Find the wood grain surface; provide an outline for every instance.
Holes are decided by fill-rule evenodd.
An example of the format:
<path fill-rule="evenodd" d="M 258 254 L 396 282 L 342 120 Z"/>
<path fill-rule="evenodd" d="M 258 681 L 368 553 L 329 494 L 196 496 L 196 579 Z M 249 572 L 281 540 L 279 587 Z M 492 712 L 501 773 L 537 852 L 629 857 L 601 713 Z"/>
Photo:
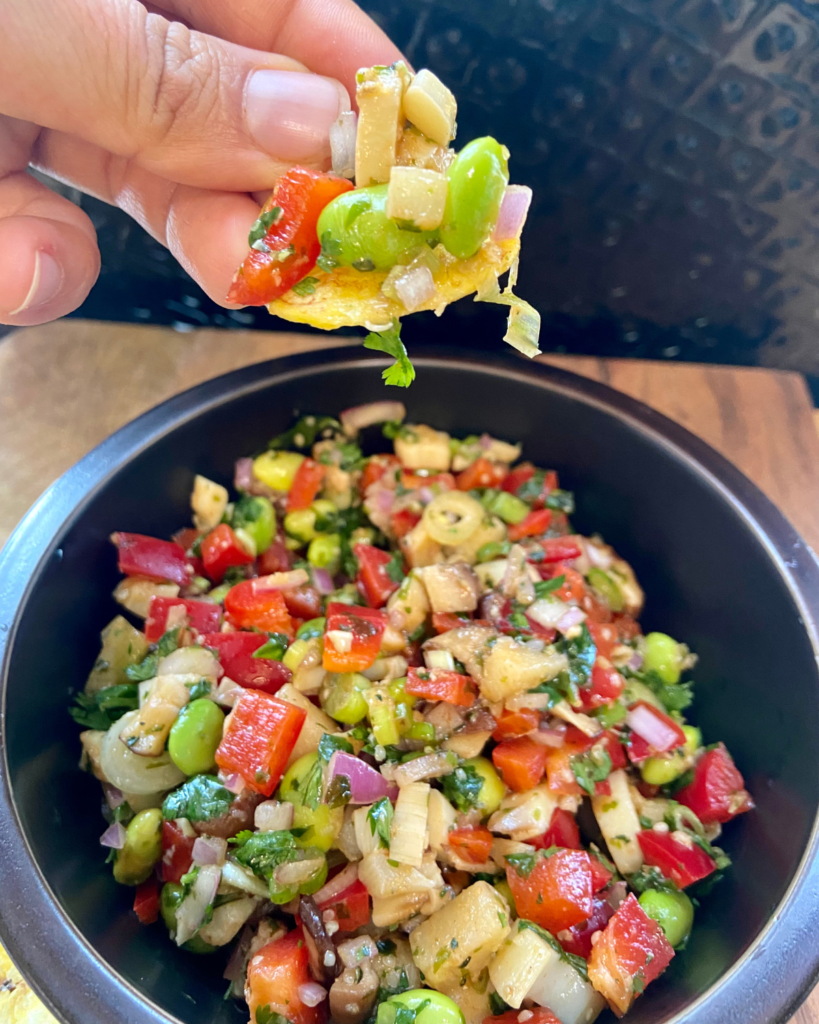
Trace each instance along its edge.
<path fill-rule="evenodd" d="M 187 387 L 241 366 L 306 349 L 337 345 L 354 339 L 282 333 L 198 331 L 180 334 L 164 328 L 70 320 L 14 332 L 0 342 L 0 539 L 2 545 L 21 516 L 51 482 L 100 441 L 135 416 Z M 728 457 L 778 505 L 814 549 L 819 551 L 819 439 L 805 382 L 796 374 L 757 369 L 545 355 L 543 361 L 609 384 L 678 421 Z M 0 1024 L 43 1024 L 49 1015 L 4 960 L 0 950 Z M 819 1024 L 819 989 L 793 1018 L 793 1024 Z"/>

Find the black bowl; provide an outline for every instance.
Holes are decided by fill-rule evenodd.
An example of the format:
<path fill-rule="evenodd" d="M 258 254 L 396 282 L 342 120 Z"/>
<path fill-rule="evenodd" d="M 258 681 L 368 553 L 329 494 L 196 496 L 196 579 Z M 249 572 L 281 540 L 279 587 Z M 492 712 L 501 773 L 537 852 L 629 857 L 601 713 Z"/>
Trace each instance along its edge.
<path fill-rule="evenodd" d="M 578 498 L 577 529 L 600 532 L 633 564 L 648 594 L 644 626 L 670 631 L 699 653 L 694 717 L 708 742 L 723 739 L 732 751 L 758 806 L 728 827 L 723 838 L 734 868 L 703 904 L 689 947 L 637 1003 L 630 1020 L 718 1024 L 741 1016 L 745 1024 L 784 1022 L 810 988 L 819 964 L 814 924 L 819 916 L 819 872 L 815 863 L 819 773 L 819 687 L 817 678 L 819 569 L 810 551 L 770 502 L 724 459 L 675 424 L 619 393 L 558 370 L 499 359 L 474 359 L 443 353 L 417 359 L 418 379 L 406 395 L 410 418 L 463 434 L 484 430 L 523 442 L 526 457 L 557 469 Z M 191 479 L 195 471 L 228 484 L 235 457 L 257 449 L 288 425 L 294 410 L 330 412 L 385 396 L 379 372 L 385 360 L 342 348 L 255 365 L 202 385 L 163 404 L 115 434 L 58 481 L 34 506 L 0 555 L 3 783 L 0 799 L 0 938 L 55 1015 L 72 1024 L 108 1024 L 113 1017 L 138 1024 L 169 1020 L 239 1023 L 247 1014 L 223 998 L 222 959 L 192 957 L 170 945 L 161 923 L 144 929 L 129 911 L 131 892 L 114 884 L 100 845 L 99 784 L 77 770 L 78 732 L 65 710 L 71 691 L 80 688 L 98 650 L 98 632 L 117 610 L 110 595 L 118 577 L 108 535 L 116 529 L 166 536 L 188 520 Z"/>

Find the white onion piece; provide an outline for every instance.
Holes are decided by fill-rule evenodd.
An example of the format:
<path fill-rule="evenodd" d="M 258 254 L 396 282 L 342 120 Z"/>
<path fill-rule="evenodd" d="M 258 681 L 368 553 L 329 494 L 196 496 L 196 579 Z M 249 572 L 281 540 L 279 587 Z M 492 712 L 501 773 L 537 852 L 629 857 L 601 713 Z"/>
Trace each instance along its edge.
<path fill-rule="evenodd" d="M 556 623 L 556 628 L 562 632 L 565 633 L 584 622 L 586 618 L 585 612 L 579 606 L 573 606 L 568 608 L 564 616 Z"/>
<path fill-rule="evenodd" d="M 570 607 L 558 598 L 550 596 L 535 601 L 525 610 L 525 616 L 545 628 L 556 628 Z"/>
<path fill-rule="evenodd" d="M 298 995 L 301 1002 L 305 1005 L 312 1008 L 318 1006 L 327 996 L 327 992 L 322 986 L 315 982 L 308 982 L 298 986 Z"/>
<path fill-rule="evenodd" d="M 432 300 L 436 292 L 435 282 L 432 273 L 427 266 L 419 266 L 396 278 L 393 283 L 394 289 L 405 308 L 410 312 L 414 311 L 424 304 Z"/>
<path fill-rule="evenodd" d="M 340 413 L 339 419 L 345 432 L 350 436 L 355 436 L 360 430 L 372 425 L 388 422 L 403 422 L 406 416 L 406 408 L 403 403 L 396 401 L 379 401 L 346 409 Z"/>
<path fill-rule="evenodd" d="M 181 647 L 159 660 L 157 676 L 176 675 L 190 675 L 211 680 L 217 680 L 222 676 L 222 670 L 219 662 L 210 649 L 194 646 Z"/>
<path fill-rule="evenodd" d="M 120 739 L 120 733 L 129 728 L 139 719 L 140 711 L 135 710 L 127 713 L 110 727 L 102 741 L 100 756 L 100 767 L 108 782 L 125 793 L 131 793 L 142 796 L 160 792 L 174 788 L 187 778 L 172 761 L 167 751 L 156 757 L 139 755 L 130 750 Z"/>
<path fill-rule="evenodd" d="M 638 704 L 629 710 L 626 716 L 626 723 L 632 731 L 644 739 L 657 753 L 662 753 L 672 749 L 678 745 L 679 741 L 678 731 L 667 723 L 645 704 Z"/>
<path fill-rule="evenodd" d="M 400 786 L 405 786 L 415 782 L 450 774 L 454 771 L 454 766 L 444 754 L 438 753 L 415 758 L 396 769 L 394 773 L 394 781 Z"/>
<path fill-rule="evenodd" d="M 532 189 L 526 186 L 516 185 L 508 185 L 504 193 L 493 235 L 493 241 L 504 241 L 519 237 L 521 233 L 527 217 L 532 198 Z"/>
<path fill-rule="evenodd" d="M 340 873 L 335 876 L 313 895 L 316 905 L 320 907 L 333 901 L 336 897 L 357 880 L 358 876 L 358 863 L 349 863 Z"/>
<path fill-rule="evenodd" d="M 269 899 L 269 885 L 249 871 L 231 861 L 226 861 L 222 869 L 222 880 L 226 884 L 255 896 Z"/>
<path fill-rule="evenodd" d="M 355 157 L 357 130 L 357 114 L 353 111 L 343 111 L 331 126 L 329 132 L 333 173 L 343 177 L 353 179 L 355 172 Z"/>
<path fill-rule="evenodd" d="M 204 865 L 220 865 L 224 863 L 227 851 L 227 841 L 221 838 L 200 836 L 195 840 L 192 850 L 192 859 L 195 864 Z"/>
<path fill-rule="evenodd" d="M 531 639 L 527 641 L 524 641 L 523 645 L 529 649 L 536 652 L 542 652 L 545 648 L 546 644 L 544 639 L 538 639 Z"/>
<path fill-rule="evenodd" d="M 221 869 L 214 864 L 200 867 L 190 893 L 184 898 L 175 911 L 176 925 L 175 942 L 180 946 L 192 938 L 203 922 L 209 906 L 213 903 L 221 880 Z"/>
<path fill-rule="evenodd" d="M 332 577 L 328 570 L 323 568 L 312 568 L 312 575 L 313 584 L 321 595 L 328 595 L 332 593 L 335 588 L 333 582 Z"/>
<path fill-rule="evenodd" d="M 328 786 L 338 774 L 345 776 L 349 779 L 351 797 L 350 804 L 370 804 L 387 795 L 388 785 L 381 773 L 357 757 L 337 749 L 332 755 L 328 767 Z"/>
<path fill-rule="evenodd" d="M 126 830 L 121 822 L 114 822 L 102 835 L 99 841 L 101 845 L 110 848 L 120 850 L 124 847 L 126 835 Z"/>
<path fill-rule="evenodd" d="M 278 572 L 251 580 L 253 593 L 263 593 L 273 590 L 282 589 L 301 586 L 308 583 L 310 578 L 306 570 L 302 569 L 296 569 L 285 572 Z"/>
<path fill-rule="evenodd" d="M 261 831 L 274 831 L 290 829 L 294 820 L 294 805 L 288 801 L 266 800 L 257 806 L 254 813 L 254 826 Z"/>
<path fill-rule="evenodd" d="M 563 746 L 565 741 L 565 732 L 558 730 L 540 728 L 526 735 L 533 741 L 541 745 L 554 748 L 559 748 Z"/>

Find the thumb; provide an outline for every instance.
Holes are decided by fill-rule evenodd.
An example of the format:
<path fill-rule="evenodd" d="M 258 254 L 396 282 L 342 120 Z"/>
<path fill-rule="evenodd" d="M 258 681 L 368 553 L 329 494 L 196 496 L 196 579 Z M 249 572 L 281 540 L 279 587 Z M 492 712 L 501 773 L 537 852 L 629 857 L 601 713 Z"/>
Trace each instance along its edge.
<path fill-rule="evenodd" d="M 174 182 L 216 189 L 251 191 L 270 187 L 284 165 L 294 162 L 323 167 L 329 158 L 329 128 L 340 112 L 350 107 L 347 91 L 337 81 L 307 73 L 300 64 L 288 58 L 235 45 L 148 12 L 137 0 L 29 0 L 24 4 L 7 4 L 0 44 L 0 113 L 72 134 Z"/>

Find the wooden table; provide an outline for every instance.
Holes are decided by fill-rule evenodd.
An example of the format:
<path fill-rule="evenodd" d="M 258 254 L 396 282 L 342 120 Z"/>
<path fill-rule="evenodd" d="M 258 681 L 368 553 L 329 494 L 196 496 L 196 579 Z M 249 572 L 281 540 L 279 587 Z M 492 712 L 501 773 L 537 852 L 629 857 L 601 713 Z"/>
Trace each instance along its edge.
<path fill-rule="evenodd" d="M 272 333 L 199 331 L 184 334 L 161 328 L 68 320 L 56 324 L 12 332 L 0 345 L 0 545 L 32 502 L 59 475 L 96 444 L 138 414 L 179 391 L 229 370 L 284 354 L 351 341 L 338 337 Z M 650 405 L 689 428 L 729 458 L 777 503 L 812 547 L 819 551 L 819 441 L 807 388 L 799 375 L 766 370 L 544 355 L 542 360 L 606 383 Z M 0 1024 L 46 1024 L 50 1017 L 0 951 Z M 793 1019 L 793 1024 L 819 1024 L 819 988 Z"/>

